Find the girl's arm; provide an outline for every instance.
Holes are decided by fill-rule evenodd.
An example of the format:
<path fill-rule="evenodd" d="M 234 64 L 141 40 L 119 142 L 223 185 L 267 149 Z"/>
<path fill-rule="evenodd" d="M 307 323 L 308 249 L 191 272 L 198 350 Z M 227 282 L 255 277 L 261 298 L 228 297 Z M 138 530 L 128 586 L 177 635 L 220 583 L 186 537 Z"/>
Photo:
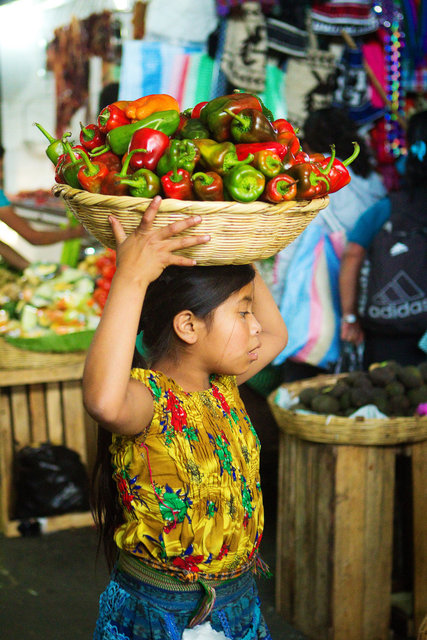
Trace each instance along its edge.
<path fill-rule="evenodd" d="M 343 318 L 341 325 L 341 338 L 346 341 L 356 344 L 363 342 L 364 336 L 360 323 L 358 319 L 353 323 L 349 323 L 344 320 L 345 315 L 353 315 L 357 317 L 359 275 L 366 251 L 362 246 L 356 243 L 348 242 L 347 246 L 341 262 L 339 278 L 339 286 L 341 305 L 341 310 Z"/>
<path fill-rule="evenodd" d="M 23 238 L 28 242 L 34 245 L 47 245 L 63 241 L 84 236 L 84 228 L 80 225 L 72 228 L 49 230 L 36 230 L 23 218 L 16 214 L 11 206 L 0 208 L 0 219 Z"/>
<path fill-rule="evenodd" d="M 273 360 L 286 346 L 288 337 L 286 326 L 281 314 L 267 286 L 256 269 L 254 285 L 253 313 L 263 329 L 260 335 L 261 346 L 258 355 L 258 359 L 252 363 L 247 372 L 237 377 L 237 384 L 241 384 L 257 373 Z"/>
<path fill-rule="evenodd" d="M 210 236 L 190 236 L 174 238 L 171 237 L 200 222 L 201 217 L 190 217 L 157 230 L 152 230 L 152 224 L 162 199 L 157 196 L 146 211 L 138 228 L 127 238 L 119 221 L 110 216 L 110 221 L 116 241 L 117 253 L 116 257 L 117 267 L 102 316 L 87 356 L 83 379 L 83 395 L 85 407 L 91 416 L 109 430 L 117 433 L 132 434 L 142 431 L 149 423 L 152 417 L 153 405 L 151 394 L 143 384 L 130 378 L 131 367 L 140 314 L 148 285 L 159 276 L 165 267 L 172 264 L 183 266 L 194 266 L 196 261 L 173 254 L 176 250 L 207 242 Z"/>

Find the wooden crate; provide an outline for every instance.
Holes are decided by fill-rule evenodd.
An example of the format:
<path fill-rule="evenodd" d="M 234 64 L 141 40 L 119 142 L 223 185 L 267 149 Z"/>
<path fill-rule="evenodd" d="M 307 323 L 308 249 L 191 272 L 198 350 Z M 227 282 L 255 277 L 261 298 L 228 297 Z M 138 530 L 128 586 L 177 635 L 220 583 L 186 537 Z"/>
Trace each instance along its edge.
<path fill-rule="evenodd" d="M 7 370 L 0 370 L 0 529 L 7 537 L 20 535 L 18 529 L 20 521 L 13 519 L 14 490 L 12 477 L 14 453 L 25 445 L 50 441 L 54 444 L 61 444 L 77 452 L 90 473 L 94 460 L 96 445 L 96 425 L 84 410 L 82 399 L 81 381 L 84 361 L 83 356 L 80 362 L 71 365 L 42 368 Z M 93 521 L 90 512 L 77 512 L 39 519 L 42 531 L 46 532 L 91 525 Z"/>
<path fill-rule="evenodd" d="M 293 625 L 313 640 L 388 640 L 391 606 L 391 582 L 393 543 L 393 517 L 396 447 L 388 446 L 353 446 L 316 443 L 300 439 L 281 430 L 279 441 L 279 469 L 276 582 L 276 608 Z M 418 629 L 427 610 L 427 447 L 426 441 L 408 445 L 405 450 L 412 459 L 414 539 L 414 628 Z"/>

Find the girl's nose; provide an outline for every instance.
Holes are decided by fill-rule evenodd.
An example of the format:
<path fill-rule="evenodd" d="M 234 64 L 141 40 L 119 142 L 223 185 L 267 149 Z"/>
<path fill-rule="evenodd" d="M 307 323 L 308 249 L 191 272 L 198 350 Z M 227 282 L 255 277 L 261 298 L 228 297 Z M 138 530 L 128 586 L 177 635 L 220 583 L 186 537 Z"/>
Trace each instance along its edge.
<path fill-rule="evenodd" d="M 262 329 L 262 327 L 261 325 L 256 318 L 255 315 L 252 315 L 253 322 L 252 331 L 255 335 L 261 333 Z"/>

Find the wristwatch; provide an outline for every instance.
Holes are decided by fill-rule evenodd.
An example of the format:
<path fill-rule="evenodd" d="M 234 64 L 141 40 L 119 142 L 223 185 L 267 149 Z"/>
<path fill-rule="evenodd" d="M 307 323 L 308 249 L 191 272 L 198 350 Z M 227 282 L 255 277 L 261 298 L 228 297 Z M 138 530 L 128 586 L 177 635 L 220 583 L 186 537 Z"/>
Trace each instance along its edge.
<path fill-rule="evenodd" d="M 342 317 L 342 321 L 349 324 L 353 324 L 357 322 L 357 316 L 354 314 L 353 314 L 349 313 L 351 314 L 344 314 Z"/>

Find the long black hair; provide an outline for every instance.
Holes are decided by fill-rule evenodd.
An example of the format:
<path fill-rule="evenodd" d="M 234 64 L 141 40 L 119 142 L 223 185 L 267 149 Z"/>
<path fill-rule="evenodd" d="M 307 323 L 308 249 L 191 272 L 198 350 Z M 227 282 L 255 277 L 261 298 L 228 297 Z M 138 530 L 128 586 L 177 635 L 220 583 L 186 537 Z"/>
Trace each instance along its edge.
<path fill-rule="evenodd" d="M 173 328 L 173 319 L 181 310 L 189 310 L 210 325 L 214 310 L 231 295 L 252 281 L 256 275 L 252 265 L 225 266 L 193 267 L 182 267 L 170 266 L 165 269 L 159 278 L 152 282 L 147 289 L 140 321 L 140 327 L 143 331 L 144 346 L 147 351 L 147 362 L 151 365 L 165 355 L 174 353 L 178 340 Z M 97 454 L 92 476 L 92 509 L 98 529 L 98 551 L 103 547 L 109 569 L 114 565 L 117 549 L 113 539 L 115 530 L 124 522 L 122 509 L 119 503 L 111 463 L 111 455 L 109 450 L 112 440 L 112 434 L 99 425 L 98 432 Z M 133 366 L 146 366 L 135 349 Z"/>
<path fill-rule="evenodd" d="M 330 147 L 334 143 L 337 157 L 343 160 L 352 154 L 354 149 L 353 142 L 357 142 L 360 147 L 360 152 L 356 159 L 350 164 L 354 173 L 364 178 L 368 177 L 373 172 L 373 165 L 368 146 L 358 131 L 356 123 L 351 119 L 343 109 L 328 107 L 310 113 L 303 126 L 303 141 L 307 143 L 313 152 L 330 153 Z"/>

